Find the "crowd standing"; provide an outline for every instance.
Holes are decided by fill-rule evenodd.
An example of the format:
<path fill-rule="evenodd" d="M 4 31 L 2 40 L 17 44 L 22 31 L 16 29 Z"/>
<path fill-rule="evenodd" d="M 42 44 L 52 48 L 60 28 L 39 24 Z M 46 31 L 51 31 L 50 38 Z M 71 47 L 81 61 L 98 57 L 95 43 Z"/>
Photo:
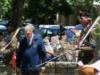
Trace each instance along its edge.
<path fill-rule="evenodd" d="M 91 26 L 92 24 L 92 20 L 89 15 L 85 12 L 86 13 L 81 13 L 79 19 L 79 23 L 81 24 L 76 25 L 75 28 L 72 28 L 67 30 L 62 26 L 60 26 L 60 32 L 59 34 L 55 34 L 55 33 L 50 35 L 46 34 L 46 33 L 42 35 L 37 32 L 36 33 L 36 29 L 33 24 L 27 23 L 25 27 L 24 26 L 25 37 L 23 37 L 19 42 L 16 37 L 12 42 L 10 47 L 6 47 L 9 48 L 10 48 L 10 53 L 9 51 L 7 52 L 12 54 L 11 60 L 12 58 L 11 65 L 12 63 L 12 67 L 17 74 L 20 75 L 21 72 L 21 75 L 40 75 L 42 67 L 45 67 L 45 65 L 38 65 L 40 64 L 50 60 L 55 57 L 60 55 L 62 52 L 63 54 L 64 55 L 51 61 L 71 61 L 76 62 L 81 61 L 85 64 L 88 64 L 88 62 L 93 62 L 95 63 L 92 64 L 87 66 L 88 65 L 84 65 L 80 67 L 80 71 L 84 73 L 86 75 L 93 75 L 97 74 L 99 75 L 100 69 L 100 65 L 99 67 L 96 65 L 100 64 L 100 61 L 95 62 L 94 62 L 94 58 L 95 60 L 95 49 L 90 43 L 93 38 L 91 33 L 88 35 L 86 39 L 83 43 L 79 51 L 78 49 L 80 41 L 82 40 Z M 86 49 L 90 49 L 90 51 L 83 56 L 82 57 L 82 52 Z M 2 41 L 5 45 L 5 42 L 0 40 L 0 44 Z M 12 33 L 11 37 L 15 34 L 13 33 Z M 0 38 L 2 38 L 2 34 L 0 34 L 1 35 Z M 86 60 L 90 60 L 87 62 L 86 61 Z M 7 55 L 4 57 L 8 57 Z M 9 62 L 7 61 L 6 61 L 4 62 Z"/>

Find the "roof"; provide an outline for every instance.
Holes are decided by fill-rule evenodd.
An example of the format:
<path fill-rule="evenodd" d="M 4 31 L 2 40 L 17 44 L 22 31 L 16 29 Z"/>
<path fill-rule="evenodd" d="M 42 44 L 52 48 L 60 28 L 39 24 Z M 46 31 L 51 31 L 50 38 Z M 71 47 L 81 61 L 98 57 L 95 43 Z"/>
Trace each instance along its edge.
<path fill-rule="evenodd" d="M 0 25 L 0 30 L 6 30 L 8 28 L 6 26 L 2 25 Z"/>
<path fill-rule="evenodd" d="M 39 28 L 43 28 L 56 29 L 60 29 L 60 25 L 40 25 Z M 70 28 L 74 28 L 76 26 L 64 26 L 64 28 L 69 29 Z"/>

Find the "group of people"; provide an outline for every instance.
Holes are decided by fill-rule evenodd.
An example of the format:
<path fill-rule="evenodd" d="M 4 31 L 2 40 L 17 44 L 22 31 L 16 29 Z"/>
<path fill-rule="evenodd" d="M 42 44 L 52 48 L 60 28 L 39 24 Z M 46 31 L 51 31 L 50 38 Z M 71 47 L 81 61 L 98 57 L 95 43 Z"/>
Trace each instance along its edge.
<path fill-rule="evenodd" d="M 92 22 L 92 20 L 87 14 L 84 14 L 80 15 L 80 20 L 79 18 L 80 24 L 76 25 L 75 28 L 68 29 L 67 31 L 62 27 L 61 27 L 59 35 L 52 34 L 54 35 L 50 36 L 46 34 L 42 35 L 36 32 L 36 28 L 31 24 L 29 23 L 28 22 L 24 28 L 25 33 L 25 37 L 22 37 L 24 38 L 20 40 L 15 54 L 16 54 L 16 72 L 18 75 L 21 71 L 21 75 L 40 75 L 41 69 L 41 67 L 46 66 L 43 64 L 44 65 L 40 65 L 40 64 L 45 62 L 55 57 L 60 55 L 62 52 L 63 54 L 64 55 L 56 59 L 53 60 L 56 61 L 77 61 L 82 60 L 85 64 L 85 59 L 82 58 L 81 60 L 80 56 L 80 52 L 77 53 L 77 50 L 76 50 L 79 46 L 80 41 L 82 40 L 87 32 L 91 26 Z M 90 33 L 83 43 L 81 48 L 79 49 L 84 49 L 89 48 L 91 49 L 89 53 L 85 55 L 88 56 L 83 58 L 88 58 L 88 60 L 94 61 L 95 55 L 95 49 L 90 43 L 93 38 L 91 33 Z M 99 74 L 100 67 L 98 68 L 94 67 L 94 65 L 96 65 L 100 63 L 100 61 L 98 61 L 91 66 L 91 65 L 85 65 L 80 67 L 80 71 L 86 75 L 94 75 L 98 73 Z"/>
<path fill-rule="evenodd" d="M 73 57 L 76 57 L 72 55 L 76 54 L 75 53 L 75 49 L 71 50 L 68 49 L 68 45 L 71 44 L 68 40 L 69 39 L 67 33 L 64 31 L 63 30 L 60 36 L 60 40 L 58 35 L 55 36 L 55 35 L 51 37 L 51 39 L 49 39 L 50 37 L 47 35 L 46 34 L 42 37 L 40 34 L 36 33 L 35 32 L 35 27 L 31 24 L 27 24 L 25 27 L 25 36 L 20 42 L 19 49 L 18 47 L 17 53 L 17 57 L 16 55 L 17 61 L 16 59 L 17 66 L 16 64 L 17 68 L 17 73 L 21 68 L 21 71 L 22 75 L 39 75 L 40 71 L 41 73 L 41 67 L 43 66 L 38 66 L 39 64 L 49 60 L 56 56 L 57 54 L 58 56 L 61 52 L 65 53 L 64 56 L 65 59 L 64 60 L 73 60 Z M 77 33 L 79 29 L 80 30 L 81 30 L 80 36 L 82 37 L 80 38 L 75 35 L 73 36 L 76 36 L 78 41 L 76 42 L 74 48 L 78 47 L 78 44 L 81 39 L 82 39 L 84 34 L 82 33 L 86 33 L 89 28 L 91 24 L 91 20 L 90 18 L 86 16 L 82 16 L 80 20 L 80 22 L 81 24 L 75 26 L 77 27 L 70 29 L 72 32 Z M 89 42 L 91 35 L 89 35 L 86 42 Z M 56 54 L 57 50 L 60 53 Z M 88 45 L 84 43 L 84 47 L 85 46 Z M 62 60 L 58 59 L 61 61 L 62 61 Z M 70 45 L 69 48 L 71 47 Z"/>

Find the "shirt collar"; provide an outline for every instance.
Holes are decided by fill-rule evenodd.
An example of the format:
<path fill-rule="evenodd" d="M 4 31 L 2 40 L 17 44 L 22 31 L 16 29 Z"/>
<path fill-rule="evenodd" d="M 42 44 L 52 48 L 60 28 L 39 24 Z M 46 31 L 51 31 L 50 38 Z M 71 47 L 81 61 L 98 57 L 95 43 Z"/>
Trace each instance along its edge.
<path fill-rule="evenodd" d="M 33 44 L 32 43 L 33 38 L 34 40 L 34 34 L 32 34 L 32 36 L 29 40 L 29 45 Z"/>

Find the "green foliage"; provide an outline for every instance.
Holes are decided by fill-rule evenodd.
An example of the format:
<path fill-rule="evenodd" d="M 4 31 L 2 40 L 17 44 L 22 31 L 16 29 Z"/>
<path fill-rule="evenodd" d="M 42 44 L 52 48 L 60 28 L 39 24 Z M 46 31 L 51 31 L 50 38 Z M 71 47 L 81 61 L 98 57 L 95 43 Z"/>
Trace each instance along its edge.
<path fill-rule="evenodd" d="M 0 0 L 0 18 L 1 20 L 4 16 L 5 18 L 5 16 L 8 12 L 11 7 L 11 0 Z"/>
<path fill-rule="evenodd" d="M 77 8 L 78 9 L 79 9 L 91 11 L 92 6 L 93 2 L 93 0 L 67 0 L 69 1 L 66 0 L 67 2 L 71 4 L 75 12 Z"/>
<path fill-rule="evenodd" d="M 54 23 L 54 20 L 57 12 L 61 13 L 59 14 L 67 15 L 71 14 L 72 11 L 70 5 L 65 1 L 67 0 L 29 0 L 28 3 L 27 7 L 25 7 L 25 18 L 32 18 L 34 23 Z"/>
<path fill-rule="evenodd" d="M 95 39 L 100 39 L 100 26 L 97 26 L 93 32 L 94 33 L 92 33 Z"/>
<path fill-rule="evenodd" d="M 34 23 L 54 23 L 55 18 L 56 14 L 57 13 L 62 14 L 66 16 L 72 13 L 73 13 L 73 9 L 75 13 L 77 11 L 79 10 L 77 9 L 85 9 L 90 11 L 91 12 L 93 1 L 93 0 L 25 0 L 24 7 L 24 13 L 23 17 L 24 19 L 28 18 L 32 18 Z M 13 1 L 14 0 L 0 0 L 0 19 L 5 18 L 10 18 L 12 13 L 11 5 Z M 100 0 L 95 0 L 96 1 L 100 1 Z M 20 0 L 19 1 L 20 3 Z"/>
<path fill-rule="evenodd" d="M 97 26 L 95 32 L 96 33 L 100 33 L 100 26 Z"/>

